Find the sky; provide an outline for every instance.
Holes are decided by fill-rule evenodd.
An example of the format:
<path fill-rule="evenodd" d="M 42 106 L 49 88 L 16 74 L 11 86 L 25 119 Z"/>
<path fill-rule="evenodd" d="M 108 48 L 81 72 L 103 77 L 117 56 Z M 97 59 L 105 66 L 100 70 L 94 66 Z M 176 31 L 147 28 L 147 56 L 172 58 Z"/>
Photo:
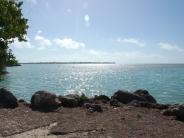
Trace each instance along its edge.
<path fill-rule="evenodd" d="M 112 61 L 120 64 L 159 63 L 184 63 L 184 7 L 184 0 L 24 0 L 22 8 L 24 17 L 28 19 L 29 27 L 27 37 L 27 42 L 19 42 L 15 40 L 11 47 L 17 58 L 21 62 L 63 62 L 94 61 L 98 62 L 107 61 Z"/>

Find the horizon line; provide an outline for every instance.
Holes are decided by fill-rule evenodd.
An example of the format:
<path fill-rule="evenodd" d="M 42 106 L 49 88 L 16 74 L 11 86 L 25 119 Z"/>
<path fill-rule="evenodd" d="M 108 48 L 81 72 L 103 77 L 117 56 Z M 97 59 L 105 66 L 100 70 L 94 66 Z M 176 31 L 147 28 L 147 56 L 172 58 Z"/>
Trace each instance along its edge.
<path fill-rule="evenodd" d="M 118 63 L 111 61 L 113 62 L 105 62 L 107 61 L 103 62 L 94 62 L 92 61 L 93 62 L 89 61 L 84 62 L 86 61 L 82 62 L 84 61 L 80 62 L 76 62 L 70 61 L 72 62 L 68 61 L 70 62 L 21 62 L 18 64 L 114 64 L 129 65 L 148 65 L 146 64 L 150 65 L 148 64 L 152 65 L 156 64 L 154 65 L 165 65 L 163 64 L 168 65 L 180 65 L 184 64 L 184 63 Z"/>
<path fill-rule="evenodd" d="M 22 64 L 116 64 L 116 62 L 22 62 L 24 63 L 19 63 Z"/>

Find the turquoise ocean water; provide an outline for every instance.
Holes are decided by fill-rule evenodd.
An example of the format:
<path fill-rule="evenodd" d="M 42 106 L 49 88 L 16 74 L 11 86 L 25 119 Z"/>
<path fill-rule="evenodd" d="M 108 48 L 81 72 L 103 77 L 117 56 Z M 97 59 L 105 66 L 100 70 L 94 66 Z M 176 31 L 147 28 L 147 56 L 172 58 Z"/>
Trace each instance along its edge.
<path fill-rule="evenodd" d="M 0 82 L 0 87 L 5 87 L 12 91 L 18 98 L 22 98 L 29 101 L 33 93 L 39 90 L 47 90 L 54 93 L 59 94 L 64 94 L 75 93 L 79 94 L 84 93 L 89 96 L 104 94 L 110 96 L 119 89 L 123 89 L 131 91 L 138 89 L 146 89 L 156 98 L 158 102 L 165 103 L 184 103 L 184 64 L 179 64 L 141 65 L 111 65 L 83 64 L 24 64 L 19 67 L 11 67 L 7 69 L 9 73 Z"/>

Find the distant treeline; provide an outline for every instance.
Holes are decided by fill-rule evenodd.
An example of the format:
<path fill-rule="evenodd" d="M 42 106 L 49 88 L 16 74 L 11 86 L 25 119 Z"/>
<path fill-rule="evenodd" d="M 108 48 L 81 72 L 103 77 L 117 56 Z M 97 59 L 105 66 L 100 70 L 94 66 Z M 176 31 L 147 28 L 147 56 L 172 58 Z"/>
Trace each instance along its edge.
<path fill-rule="evenodd" d="M 115 62 L 29 62 L 27 63 L 20 63 L 23 64 L 115 64 Z"/>

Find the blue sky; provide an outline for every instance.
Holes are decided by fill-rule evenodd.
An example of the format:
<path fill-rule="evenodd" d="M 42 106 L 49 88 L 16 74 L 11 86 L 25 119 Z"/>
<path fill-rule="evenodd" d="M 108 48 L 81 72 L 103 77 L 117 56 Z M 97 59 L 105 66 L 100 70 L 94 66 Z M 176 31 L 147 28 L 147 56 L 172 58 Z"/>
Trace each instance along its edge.
<path fill-rule="evenodd" d="M 27 38 L 28 42 L 19 42 L 15 40 L 11 47 L 20 62 L 60 61 L 114 61 L 118 63 L 165 63 L 184 63 L 184 7 L 184 0 L 103 0 L 24 0 L 23 11 L 24 16 L 29 19 L 29 28 Z"/>

